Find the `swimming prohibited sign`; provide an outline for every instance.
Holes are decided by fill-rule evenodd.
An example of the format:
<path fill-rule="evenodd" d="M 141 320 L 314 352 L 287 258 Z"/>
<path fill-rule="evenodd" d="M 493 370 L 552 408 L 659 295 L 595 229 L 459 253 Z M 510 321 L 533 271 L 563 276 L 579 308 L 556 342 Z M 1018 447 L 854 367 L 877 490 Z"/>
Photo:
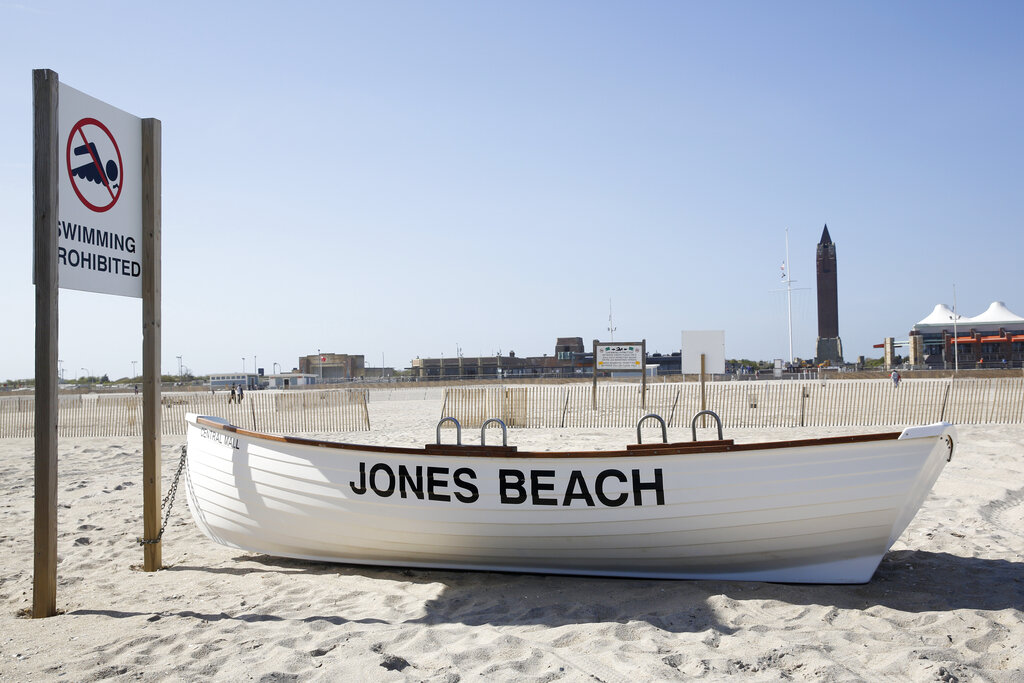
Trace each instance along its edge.
<path fill-rule="evenodd" d="M 66 145 L 66 164 L 72 186 L 77 196 L 86 207 L 96 212 L 106 212 L 115 205 L 123 190 L 123 160 L 116 140 L 106 125 L 94 118 L 83 118 L 73 126 Z"/>
<path fill-rule="evenodd" d="M 58 117 L 59 162 L 62 168 L 59 173 L 58 274 L 59 287 L 141 298 L 142 195 L 142 150 L 141 119 L 60 83 Z"/>

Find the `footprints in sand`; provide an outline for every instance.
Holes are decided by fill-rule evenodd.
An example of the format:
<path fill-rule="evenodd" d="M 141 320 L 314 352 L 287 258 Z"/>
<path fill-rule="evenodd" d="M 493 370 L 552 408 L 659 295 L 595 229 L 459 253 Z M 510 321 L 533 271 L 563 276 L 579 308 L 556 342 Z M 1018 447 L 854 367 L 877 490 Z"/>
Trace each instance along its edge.
<path fill-rule="evenodd" d="M 1019 536 L 1024 528 L 1024 487 L 1007 492 L 1003 497 L 984 506 L 980 510 L 980 515 L 994 527 L 1011 534 Z"/>
<path fill-rule="evenodd" d="M 371 651 L 376 653 L 382 655 L 380 666 L 389 671 L 402 671 L 411 665 L 405 658 L 386 652 L 384 643 L 377 642 L 370 647 Z"/>

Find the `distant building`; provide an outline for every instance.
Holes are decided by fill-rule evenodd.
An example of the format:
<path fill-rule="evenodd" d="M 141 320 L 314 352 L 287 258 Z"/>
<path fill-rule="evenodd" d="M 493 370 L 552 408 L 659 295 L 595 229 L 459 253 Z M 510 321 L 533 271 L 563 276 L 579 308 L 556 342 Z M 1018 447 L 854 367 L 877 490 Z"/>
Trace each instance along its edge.
<path fill-rule="evenodd" d="M 558 338 L 556 342 L 555 355 L 558 360 L 572 360 L 574 355 L 585 354 L 585 349 L 582 337 L 566 337 L 564 338 Z"/>
<path fill-rule="evenodd" d="M 210 374 L 210 383 L 211 389 L 224 388 L 229 389 L 234 386 L 241 386 L 247 389 L 251 389 L 259 386 L 262 378 L 257 373 L 251 373 L 238 372 L 234 373 Z"/>
<path fill-rule="evenodd" d="M 274 389 L 285 389 L 300 386 L 312 385 L 317 383 L 317 376 L 312 374 L 305 374 L 297 372 L 288 372 L 286 373 L 272 374 L 265 377 L 269 388 Z"/>
<path fill-rule="evenodd" d="M 513 351 L 506 355 L 498 355 L 481 357 L 419 358 L 412 360 L 411 370 L 414 377 L 425 379 L 459 378 L 466 379 L 488 379 L 542 377 L 567 377 L 590 376 L 593 372 L 593 352 L 586 350 L 582 337 L 557 337 L 554 356 L 518 357 Z M 658 353 L 648 355 L 648 364 L 658 365 L 657 374 L 676 373 L 680 372 L 680 352 L 664 355 Z"/>
<path fill-rule="evenodd" d="M 506 356 L 499 355 L 482 357 L 467 357 L 461 356 L 446 358 L 442 357 L 432 358 L 417 358 L 412 360 L 411 367 L 414 377 L 426 379 L 457 378 L 472 378 L 491 379 L 523 374 L 530 366 L 530 360 L 516 357 L 514 351 Z"/>
<path fill-rule="evenodd" d="M 914 325 L 909 337 L 910 363 L 914 365 L 941 368 L 1006 367 L 1020 367 L 1024 362 L 1024 318 L 1008 310 L 1003 302 L 995 301 L 982 313 L 973 317 L 955 316 L 952 310 L 943 304 L 938 304 L 929 315 Z"/>
<path fill-rule="evenodd" d="M 364 356 L 323 352 L 315 355 L 304 356 L 299 358 L 299 373 L 317 376 L 318 381 L 329 382 L 343 381 L 362 378 L 365 374 Z"/>
<path fill-rule="evenodd" d="M 815 359 L 818 364 L 827 362 L 834 365 L 843 364 L 842 342 L 839 335 L 837 279 L 837 264 L 835 244 L 831 240 L 827 226 L 825 225 L 816 253 L 818 338 L 816 345 Z"/>

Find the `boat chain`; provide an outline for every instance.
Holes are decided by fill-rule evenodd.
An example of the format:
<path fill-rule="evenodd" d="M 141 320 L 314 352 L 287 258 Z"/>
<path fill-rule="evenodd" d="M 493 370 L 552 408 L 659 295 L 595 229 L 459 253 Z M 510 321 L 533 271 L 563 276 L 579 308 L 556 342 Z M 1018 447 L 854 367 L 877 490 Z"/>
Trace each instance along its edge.
<path fill-rule="evenodd" d="M 180 461 L 175 475 L 166 495 L 163 499 L 161 505 L 161 509 L 165 511 L 163 521 L 156 539 L 145 539 L 141 537 L 137 537 L 138 545 L 156 544 L 160 542 L 167 525 L 172 510 L 179 481 L 187 459 L 187 445 L 182 445 Z"/>

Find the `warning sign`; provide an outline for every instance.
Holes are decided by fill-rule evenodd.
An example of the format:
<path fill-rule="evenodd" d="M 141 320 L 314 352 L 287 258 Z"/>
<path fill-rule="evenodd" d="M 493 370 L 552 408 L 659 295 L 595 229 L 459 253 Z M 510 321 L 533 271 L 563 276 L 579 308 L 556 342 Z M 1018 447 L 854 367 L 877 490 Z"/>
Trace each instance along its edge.
<path fill-rule="evenodd" d="M 112 208 L 119 198 L 123 188 L 123 161 L 117 143 L 109 129 L 101 122 L 92 118 L 83 118 L 74 125 L 68 138 L 66 148 L 66 164 L 72 186 L 81 202 L 95 212 L 105 212 Z"/>
<path fill-rule="evenodd" d="M 60 155 L 58 233 L 58 283 L 61 288 L 106 293 L 142 298 L 141 238 L 142 234 L 142 152 L 141 119 L 60 83 L 58 97 L 58 132 L 62 146 Z"/>

